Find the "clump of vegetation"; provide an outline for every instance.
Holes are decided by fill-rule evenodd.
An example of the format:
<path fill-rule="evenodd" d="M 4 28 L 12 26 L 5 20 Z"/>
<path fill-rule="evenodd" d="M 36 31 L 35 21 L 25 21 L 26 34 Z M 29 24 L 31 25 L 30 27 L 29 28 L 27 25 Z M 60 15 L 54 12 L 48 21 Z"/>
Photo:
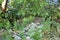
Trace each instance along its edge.
<path fill-rule="evenodd" d="M 12 35 L 11 34 L 9 34 L 8 30 L 10 30 L 10 29 L 16 32 L 16 31 L 19 31 L 18 33 L 19 33 L 19 36 L 21 36 L 22 37 L 22 40 L 26 40 L 25 36 L 27 35 L 23 32 L 23 29 L 25 31 L 24 28 L 26 28 L 26 26 L 31 23 L 33 23 L 34 20 L 35 20 L 36 17 L 43 18 L 42 21 L 39 25 L 42 24 L 43 26 L 41 26 L 42 28 L 41 28 L 38 26 L 35 27 L 35 25 L 34 26 L 30 26 L 32 28 L 28 29 L 28 36 L 32 38 L 32 40 L 43 40 L 45 37 L 42 36 L 46 35 L 46 37 L 52 38 L 55 37 L 55 36 L 50 35 L 51 33 L 57 36 L 57 35 L 60 35 L 59 33 L 60 33 L 59 29 L 60 29 L 60 13 L 59 12 L 60 11 L 60 5 L 59 5 L 60 1 L 58 0 L 55 1 L 55 0 L 52 1 L 50 0 L 47 1 L 46 0 L 13 0 L 13 1 L 11 0 L 11 2 L 8 4 L 8 8 L 7 9 L 9 10 L 6 13 L 4 13 L 3 14 L 1 13 L 2 12 L 2 10 L 0 10 L 0 29 L 4 29 L 4 30 L 7 30 L 3 33 L 4 35 L 3 35 L 3 40 L 7 39 L 6 40 L 14 40 L 12 39 Z M 4 1 L 0 0 L 0 5 Z M 10 37 L 8 38 L 8 37 Z M 38 19 L 37 20 L 38 20 Z M 32 27 L 33 27 L 33 28 Z M 39 28 L 38 28 L 39 27 Z M 20 31 L 21 31 L 21 32 Z M 20 33 L 19 32 L 20 32 Z M 49 36 L 50 35 L 50 36 Z"/>

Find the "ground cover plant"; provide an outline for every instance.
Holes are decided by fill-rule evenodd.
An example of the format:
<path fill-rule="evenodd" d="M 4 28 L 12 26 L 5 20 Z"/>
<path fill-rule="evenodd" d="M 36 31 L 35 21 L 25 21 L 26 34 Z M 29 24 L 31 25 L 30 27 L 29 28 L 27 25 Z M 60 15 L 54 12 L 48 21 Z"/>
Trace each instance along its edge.
<path fill-rule="evenodd" d="M 48 0 L 10 0 L 7 6 L 9 6 L 7 8 L 7 12 L 2 14 L 1 6 L 0 9 L 0 39 L 3 40 L 59 40 L 60 34 L 60 1 L 58 0 L 52 0 L 54 1 Z M 3 0 L 0 0 L 0 4 L 2 4 Z"/>

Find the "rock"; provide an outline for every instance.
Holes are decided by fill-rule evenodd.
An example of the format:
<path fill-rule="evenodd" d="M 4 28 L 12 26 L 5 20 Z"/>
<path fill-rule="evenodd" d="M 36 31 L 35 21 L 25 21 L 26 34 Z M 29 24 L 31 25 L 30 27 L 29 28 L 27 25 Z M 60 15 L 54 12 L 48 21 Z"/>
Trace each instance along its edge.
<path fill-rule="evenodd" d="M 14 40 L 21 40 L 21 38 L 22 37 L 18 36 L 18 33 L 14 31 L 13 32 L 10 28 L 9 32 L 12 33 L 12 38 L 13 36 Z"/>
<path fill-rule="evenodd" d="M 26 40 L 31 40 L 29 36 L 28 37 L 27 35 Z"/>
<path fill-rule="evenodd" d="M 21 36 L 20 38 L 19 36 L 15 34 L 13 35 L 14 39 L 15 40 L 21 40 Z"/>

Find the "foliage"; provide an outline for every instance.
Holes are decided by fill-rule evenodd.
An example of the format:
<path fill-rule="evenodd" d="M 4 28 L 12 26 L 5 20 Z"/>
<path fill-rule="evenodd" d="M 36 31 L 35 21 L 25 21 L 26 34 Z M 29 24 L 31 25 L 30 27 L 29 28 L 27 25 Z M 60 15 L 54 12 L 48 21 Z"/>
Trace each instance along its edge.
<path fill-rule="evenodd" d="M 40 29 L 37 28 L 33 30 L 28 31 L 30 34 L 28 35 L 33 38 L 32 39 L 34 39 L 34 40 L 43 40 L 39 38 L 43 38 L 40 35 L 42 35 L 42 33 L 44 33 L 46 30 L 49 32 L 52 30 L 53 32 L 56 32 L 56 30 L 57 28 L 60 28 L 60 26 L 59 25 L 60 23 L 57 23 L 60 22 L 60 21 L 57 20 L 60 18 L 60 12 L 59 11 L 60 11 L 60 5 L 59 4 L 60 3 L 59 0 L 58 1 L 46 1 L 46 0 L 11 0 L 10 3 L 9 3 L 7 8 L 8 10 L 7 12 L 3 14 L 1 13 L 2 11 L 0 10 L 0 29 L 4 28 L 7 29 L 7 32 L 9 29 L 12 29 L 17 31 L 17 30 L 23 30 L 26 27 L 26 25 L 28 25 L 29 23 L 33 22 L 33 20 L 35 19 L 35 17 L 41 17 L 41 18 L 44 18 L 41 24 L 45 25 L 42 27 L 42 29 L 39 28 Z M 3 38 L 4 38 L 4 40 L 6 39 L 6 40 L 12 40 L 12 38 L 11 38 L 11 34 L 8 33 L 8 34 L 7 33 L 4 33 Z M 20 33 L 20 36 L 24 36 L 25 35 L 24 32 L 22 32 Z M 20 19 L 22 19 L 22 23 L 19 23 Z M 2 0 L 0 0 L 0 5 L 2 3 Z M 23 37 L 23 40 L 25 40 L 25 37 Z M 43 30 L 41 32 L 38 31 Z M 34 34 L 33 35 L 31 35 L 34 32 Z M 9 34 L 9 36 L 8 37 L 7 36 Z M 52 26 L 51 26 L 52 23 Z M 53 27 L 51 28 L 51 27 Z M 50 30 L 50 29 L 52 29 Z M 34 31 L 32 32 L 32 31 Z M 6 36 L 6 38 L 5 37 Z M 9 38 L 8 38 L 9 37 Z"/>

